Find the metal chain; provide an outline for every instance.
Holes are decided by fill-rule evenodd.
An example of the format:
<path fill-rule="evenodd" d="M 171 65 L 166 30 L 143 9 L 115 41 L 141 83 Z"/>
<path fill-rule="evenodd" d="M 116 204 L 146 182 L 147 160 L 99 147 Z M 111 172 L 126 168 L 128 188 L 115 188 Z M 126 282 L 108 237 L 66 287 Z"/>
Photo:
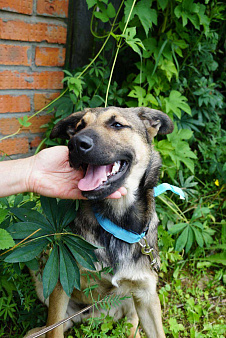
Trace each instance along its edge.
<path fill-rule="evenodd" d="M 148 255 L 151 261 L 151 267 L 152 265 L 155 269 L 156 262 L 157 264 L 157 259 L 153 257 L 155 256 L 153 254 L 154 248 L 151 248 L 149 244 L 148 243 L 147 238 L 144 236 L 142 240 L 144 240 L 144 244 L 140 243 L 142 242 L 140 240 L 139 243 L 141 247 L 141 253 L 144 255 Z"/>

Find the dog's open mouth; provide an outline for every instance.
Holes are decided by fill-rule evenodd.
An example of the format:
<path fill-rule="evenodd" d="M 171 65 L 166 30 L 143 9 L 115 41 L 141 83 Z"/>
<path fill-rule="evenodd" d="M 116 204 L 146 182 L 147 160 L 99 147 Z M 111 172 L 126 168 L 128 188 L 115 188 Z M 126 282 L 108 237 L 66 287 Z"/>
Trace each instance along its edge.
<path fill-rule="evenodd" d="M 83 164 L 82 166 L 85 170 L 85 174 L 83 179 L 80 180 L 78 184 L 78 188 L 82 191 L 93 191 L 93 190 L 97 191 L 100 189 L 104 188 L 109 185 L 110 185 L 122 177 L 126 172 L 129 166 L 128 162 L 121 160 L 122 161 L 117 161 L 111 164 L 105 165 L 95 165 L 91 164 L 85 165 Z"/>

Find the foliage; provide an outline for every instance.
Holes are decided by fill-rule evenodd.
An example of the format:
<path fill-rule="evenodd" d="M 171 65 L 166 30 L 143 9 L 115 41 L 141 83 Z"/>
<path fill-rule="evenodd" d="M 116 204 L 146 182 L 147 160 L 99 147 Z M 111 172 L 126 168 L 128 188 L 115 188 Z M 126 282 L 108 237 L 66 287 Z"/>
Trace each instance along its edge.
<path fill-rule="evenodd" d="M 40 197 L 42 213 L 30 208 L 37 207 L 36 203 L 27 202 L 23 203 L 23 197 L 20 194 L 20 199 L 15 200 L 12 207 L 6 198 L 2 200 L 3 205 L 8 212 L 3 223 L 4 231 L 15 240 L 16 245 L 1 255 L 5 262 L 12 263 L 25 263 L 29 267 L 34 267 L 34 271 L 39 269 L 38 262 L 36 258 L 40 256 L 42 252 L 48 250 L 47 254 L 49 258 L 46 263 L 43 272 L 43 295 L 47 299 L 55 287 L 58 280 L 59 279 L 67 295 L 70 296 L 74 287 L 80 289 L 80 274 L 78 264 L 90 270 L 95 270 L 94 263 L 96 259 L 94 252 L 95 247 L 87 242 L 81 237 L 70 232 L 69 224 L 74 220 L 78 204 L 77 201 L 62 200 L 58 201 L 52 198 Z"/>
<path fill-rule="evenodd" d="M 88 337 L 98 338 L 99 337 L 105 338 L 110 337 L 114 338 L 119 337 L 128 337 L 129 333 L 130 333 L 130 329 L 132 326 L 131 324 L 126 322 L 126 318 L 123 319 L 119 321 L 115 322 L 113 318 L 108 315 L 106 317 L 103 313 L 100 317 L 90 318 L 84 323 L 78 327 L 74 327 L 73 329 L 68 336 L 68 338 L 72 338 L 77 337 L 77 338 Z"/>
<path fill-rule="evenodd" d="M 224 338 L 225 326 L 223 304 L 224 286 L 219 286 L 218 273 L 214 274 L 204 268 L 204 269 L 196 270 L 194 264 L 186 262 L 186 264 L 182 263 L 176 265 L 176 269 L 174 268 L 173 276 L 170 274 L 164 275 L 164 281 L 161 282 L 162 286 L 159 291 L 159 295 L 162 307 L 165 330 L 167 337 L 204 337 L 213 337 Z"/>
<path fill-rule="evenodd" d="M 0 337 L 9 337 L 14 336 L 19 337 L 23 337 L 28 330 L 36 326 L 41 326 L 45 324 L 47 313 L 45 307 L 38 302 L 36 293 L 29 274 L 24 268 L 23 274 L 21 271 L 24 266 L 23 262 L 19 267 L 19 264 L 10 264 L 0 261 Z M 21 330 L 21 334 L 17 333 Z"/>

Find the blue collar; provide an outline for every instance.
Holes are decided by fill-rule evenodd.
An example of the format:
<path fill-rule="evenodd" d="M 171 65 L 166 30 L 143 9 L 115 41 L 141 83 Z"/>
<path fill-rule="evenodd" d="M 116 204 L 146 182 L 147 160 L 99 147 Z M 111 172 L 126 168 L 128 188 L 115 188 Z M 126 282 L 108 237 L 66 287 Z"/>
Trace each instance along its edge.
<path fill-rule="evenodd" d="M 143 233 L 139 234 L 135 232 L 126 230 L 120 227 L 112 222 L 108 219 L 103 217 L 98 213 L 94 212 L 96 218 L 101 227 L 115 237 L 121 240 L 130 244 L 136 243 L 140 241 L 146 234 L 148 227 Z M 179 197 L 183 199 L 185 198 L 184 192 L 179 188 L 175 186 L 171 185 L 167 183 L 163 183 L 158 186 L 159 187 L 154 187 L 154 197 L 155 197 L 161 194 L 167 190 L 170 190 L 175 193 L 181 196 Z"/>
<path fill-rule="evenodd" d="M 95 216 L 98 222 L 104 230 L 105 230 L 110 233 L 115 237 L 121 240 L 130 244 L 132 244 L 138 242 L 145 236 L 146 232 L 145 230 L 142 234 L 135 233 L 137 232 L 128 231 L 118 226 L 112 222 L 108 219 L 107 218 L 103 218 L 100 214 L 95 212 Z"/>

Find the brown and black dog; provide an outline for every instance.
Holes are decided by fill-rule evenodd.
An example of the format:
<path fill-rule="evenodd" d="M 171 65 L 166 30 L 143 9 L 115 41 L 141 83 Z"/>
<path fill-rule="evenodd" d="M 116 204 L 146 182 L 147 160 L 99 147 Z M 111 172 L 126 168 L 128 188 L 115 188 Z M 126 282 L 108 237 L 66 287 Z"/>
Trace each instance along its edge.
<path fill-rule="evenodd" d="M 157 185 L 161 162 L 159 154 L 152 148 L 152 139 L 157 133 L 165 134 L 173 132 L 173 124 L 167 115 L 159 111 L 143 107 L 135 108 L 127 108 L 110 107 L 87 109 L 73 114 L 59 122 L 52 131 L 51 138 L 61 138 L 70 139 L 68 144 L 70 164 L 75 168 L 81 167 L 84 172 L 84 178 L 80 180 L 78 186 L 88 200 L 83 201 L 71 231 L 82 236 L 89 242 L 101 248 L 96 251 L 98 260 L 97 269 L 101 266 L 113 268 L 114 274 L 105 275 L 94 284 L 99 283 L 99 287 L 94 290 L 93 297 L 98 296 L 103 297 L 107 294 L 111 294 L 130 297 L 125 299 L 118 308 L 111 308 L 110 313 L 116 320 L 124 316 L 133 324 L 130 337 L 134 337 L 138 323 L 140 323 L 148 338 L 161 338 L 165 337 L 162 325 L 160 303 L 156 290 L 157 276 L 156 269 L 159 263 L 157 244 L 157 230 L 158 220 L 155 210 L 155 203 L 152 189 Z M 47 326 L 54 323 L 77 311 L 84 304 L 91 304 L 92 300 L 86 297 L 82 291 L 87 285 L 86 277 L 81 277 L 81 291 L 75 289 L 70 299 L 66 296 L 59 283 L 50 297 Z M 141 234 L 146 230 L 146 240 L 153 249 L 154 261 L 153 263 L 148 255 L 142 255 L 140 243 L 130 244 L 112 235 L 100 226 L 95 215 L 94 210 L 103 217 L 129 232 Z M 64 332 L 72 323 L 68 322 L 63 328 L 63 324 L 46 335 L 47 337 L 62 338 Z M 118 200 L 105 198 L 122 186 L 126 187 L 127 194 Z M 40 299 L 44 300 L 41 294 L 41 285 L 36 281 L 37 289 Z M 87 316 L 86 314 L 76 318 L 76 322 Z M 141 337 L 137 331 L 136 338 Z"/>

